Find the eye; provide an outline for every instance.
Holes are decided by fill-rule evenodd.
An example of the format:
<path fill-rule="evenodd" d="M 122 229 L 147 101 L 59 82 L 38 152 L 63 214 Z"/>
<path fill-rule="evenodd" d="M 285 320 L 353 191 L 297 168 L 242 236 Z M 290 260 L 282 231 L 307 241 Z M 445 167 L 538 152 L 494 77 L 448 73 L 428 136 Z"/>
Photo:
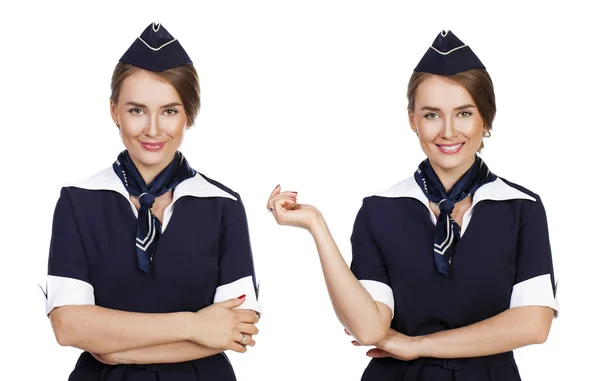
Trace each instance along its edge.
<path fill-rule="evenodd" d="M 439 115 L 436 113 L 432 112 L 430 113 L 429 113 L 424 116 L 426 119 L 430 119 L 431 120 L 439 118 Z"/>
<path fill-rule="evenodd" d="M 462 118 L 465 118 L 470 116 L 474 114 L 473 113 L 469 111 L 463 111 L 459 113 L 458 116 Z"/>
<path fill-rule="evenodd" d="M 143 114 L 143 110 L 139 108 L 133 108 L 128 111 L 128 112 L 133 115 L 139 115 Z"/>
<path fill-rule="evenodd" d="M 175 109 L 171 109 L 173 108 L 165 110 L 166 115 L 174 115 L 178 113 L 179 112 Z"/>

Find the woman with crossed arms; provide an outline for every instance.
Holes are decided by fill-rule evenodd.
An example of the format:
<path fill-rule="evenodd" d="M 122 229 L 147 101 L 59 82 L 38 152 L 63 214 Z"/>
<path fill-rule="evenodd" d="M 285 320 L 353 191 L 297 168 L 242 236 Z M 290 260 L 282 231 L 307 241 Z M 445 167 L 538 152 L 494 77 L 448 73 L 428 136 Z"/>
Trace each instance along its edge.
<path fill-rule="evenodd" d="M 185 133 L 193 124 L 200 107 L 200 94 L 198 76 L 192 62 L 178 41 L 171 36 L 162 25 L 153 23 L 147 27 L 121 58 L 113 73 L 110 102 L 111 113 L 125 147 L 112 166 L 80 183 L 63 188 L 55 209 L 46 288 L 47 311 L 58 342 L 62 345 L 76 347 L 83 350 L 69 381 L 163 380 L 186 381 L 201 380 L 234 381 L 236 377 L 224 351 L 231 350 L 242 353 L 255 344 L 254 337 L 260 312 L 245 210 L 239 195 L 221 184 L 193 170 L 179 149 Z"/>

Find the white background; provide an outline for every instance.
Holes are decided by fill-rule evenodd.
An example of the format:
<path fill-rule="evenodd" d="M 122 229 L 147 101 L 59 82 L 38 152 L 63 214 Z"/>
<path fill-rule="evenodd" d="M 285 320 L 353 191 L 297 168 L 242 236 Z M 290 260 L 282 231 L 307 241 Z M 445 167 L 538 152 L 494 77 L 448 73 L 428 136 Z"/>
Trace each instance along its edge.
<path fill-rule="evenodd" d="M 299 202 L 312 203 L 322 210 L 346 259 L 350 260 L 349 236 L 363 195 L 381 190 L 412 174 L 423 155 L 406 119 L 406 84 L 414 67 L 441 29 L 450 29 L 474 50 L 487 67 L 495 83 L 498 113 L 483 157 L 495 173 L 541 194 L 548 214 L 562 312 L 545 344 L 515 351 L 523 380 L 597 379 L 597 308 L 600 261 L 597 187 L 599 142 L 597 34 L 595 13 L 573 0 L 556 6 L 544 1 L 539 7 L 523 1 L 490 6 L 485 2 L 299 1 L 166 2 L 76 2 L 3 3 L 0 18 L 2 29 L 1 72 L 1 196 L 2 201 L 0 275 L 2 380 L 66 380 L 80 351 L 58 346 L 44 312 L 43 301 L 36 283 L 44 283 L 53 209 L 62 185 L 84 178 L 111 165 L 123 146 L 109 115 L 109 81 L 116 61 L 149 23 L 160 22 L 178 39 L 192 58 L 201 77 L 202 108 L 195 127 L 187 135 L 182 150 L 194 168 L 240 192 L 247 209 L 264 313 L 256 346 L 244 355 L 231 355 L 239 380 L 359 380 L 368 359 L 363 348 L 352 347 L 330 306 L 313 241 L 305 231 L 277 226 L 264 206 L 270 191 L 280 182 L 284 189 L 299 191 Z"/>

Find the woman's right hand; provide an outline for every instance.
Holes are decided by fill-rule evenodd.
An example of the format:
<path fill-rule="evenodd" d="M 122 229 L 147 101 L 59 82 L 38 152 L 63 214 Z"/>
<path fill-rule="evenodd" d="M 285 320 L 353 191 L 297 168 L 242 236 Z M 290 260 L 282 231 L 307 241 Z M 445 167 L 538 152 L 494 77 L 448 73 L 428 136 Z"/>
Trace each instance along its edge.
<path fill-rule="evenodd" d="M 223 350 L 231 350 L 242 353 L 246 352 L 246 346 L 254 346 L 255 342 L 253 336 L 258 334 L 258 328 L 254 325 L 258 323 L 259 317 L 257 313 L 251 310 L 234 309 L 239 306 L 245 301 L 245 296 L 242 297 L 230 299 L 222 302 L 216 303 L 199 311 L 194 314 L 191 329 L 190 340 L 206 347 Z"/>
<path fill-rule="evenodd" d="M 283 225 L 299 227 L 309 230 L 312 225 L 318 221 L 318 219 L 321 215 L 318 209 L 311 205 L 305 204 L 298 204 L 296 201 L 297 192 L 281 191 L 280 185 L 278 185 L 271 194 L 267 204 L 267 209 L 272 212 L 273 215 L 278 224 Z"/>

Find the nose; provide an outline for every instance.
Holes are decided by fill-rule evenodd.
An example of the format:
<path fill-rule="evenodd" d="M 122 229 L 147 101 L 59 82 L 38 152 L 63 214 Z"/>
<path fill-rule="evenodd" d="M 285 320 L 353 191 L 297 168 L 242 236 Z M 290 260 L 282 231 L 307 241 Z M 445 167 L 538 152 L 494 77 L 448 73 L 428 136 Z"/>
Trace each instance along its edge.
<path fill-rule="evenodd" d="M 453 118 L 449 117 L 444 121 L 444 125 L 441 133 L 442 137 L 447 138 L 445 139 L 450 139 L 456 136 L 456 129 L 455 127 Z"/>
<path fill-rule="evenodd" d="M 158 116 L 151 116 L 148 120 L 144 130 L 144 134 L 149 137 L 155 137 L 159 135 L 159 123 Z"/>

